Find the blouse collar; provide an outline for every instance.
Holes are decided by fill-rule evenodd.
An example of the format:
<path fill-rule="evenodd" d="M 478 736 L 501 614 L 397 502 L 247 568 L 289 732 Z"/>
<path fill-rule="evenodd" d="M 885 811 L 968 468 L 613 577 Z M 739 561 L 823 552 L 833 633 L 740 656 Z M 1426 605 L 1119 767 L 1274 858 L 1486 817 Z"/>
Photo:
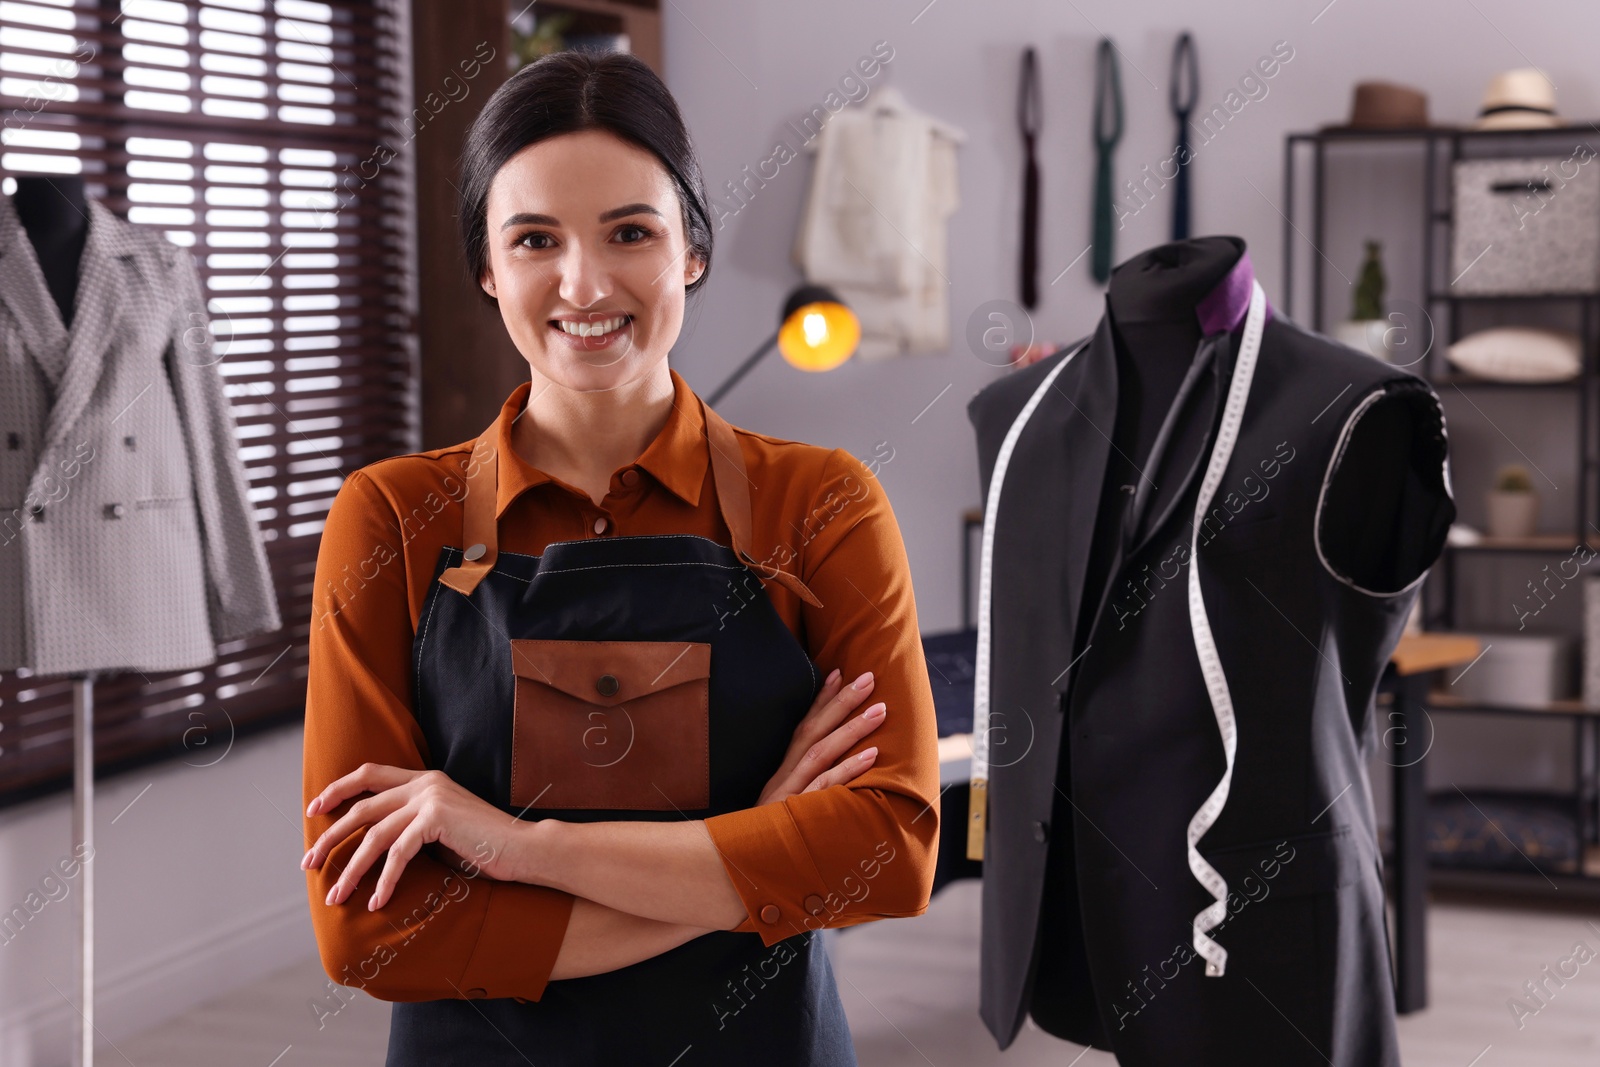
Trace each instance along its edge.
<path fill-rule="evenodd" d="M 635 463 L 690 506 L 698 506 L 709 463 L 709 452 L 701 401 L 675 369 L 668 368 L 674 389 L 673 406 L 662 428 Z M 523 382 L 508 396 L 487 436 L 496 446 L 499 462 L 496 498 L 496 518 L 502 515 L 513 500 L 529 489 L 553 480 L 550 475 L 527 462 L 512 446 L 512 425 L 523 412 L 532 388 L 532 380 Z"/>

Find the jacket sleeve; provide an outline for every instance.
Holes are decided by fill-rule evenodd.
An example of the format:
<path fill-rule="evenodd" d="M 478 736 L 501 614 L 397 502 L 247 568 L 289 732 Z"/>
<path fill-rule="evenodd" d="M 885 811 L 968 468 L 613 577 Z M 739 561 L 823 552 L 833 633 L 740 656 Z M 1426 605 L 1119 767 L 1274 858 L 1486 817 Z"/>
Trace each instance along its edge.
<path fill-rule="evenodd" d="M 575 897 L 551 888 L 464 874 L 424 849 L 408 862 L 388 903 L 373 913 L 365 908 L 384 864 L 374 862 L 344 904 L 326 905 L 325 896 L 365 837 L 366 826 L 334 847 L 322 865 L 306 872 L 312 923 L 324 969 L 332 979 L 388 1001 L 512 997 L 540 999 L 565 935 Z M 358 469 L 345 481 L 329 510 L 318 553 L 310 625 L 302 809 L 306 848 L 360 798 L 350 798 L 328 812 L 305 819 L 305 805 L 331 782 L 369 762 L 412 769 L 426 769 L 426 743 L 411 707 L 410 665 L 413 634 L 403 557 L 388 549 L 399 527 L 395 512 L 371 478 Z"/>
<path fill-rule="evenodd" d="M 213 640 L 219 642 L 281 629 L 282 623 L 275 589 L 251 504 L 234 422 L 209 327 L 206 302 L 190 252 L 163 242 L 160 251 L 176 306 L 165 360 L 182 426 L 199 518 Z"/>
<path fill-rule="evenodd" d="M 809 929 L 846 927 L 875 919 L 921 915 L 928 907 L 937 857 L 940 794 L 935 707 L 918 625 L 908 562 L 890 503 L 877 478 L 845 450 L 835 448 L 825 462 L 807 522 L 814 534 L 799 559 L 800 576 L 823 605 L 803 609 L 806 651 L 825 672 L 837 666 L 847 684 L 867 669 L 874 673 L 876 686 L 859 711 L 881 700 L 888 706 L 886 720 L 851 751 L 878 746 L 876 763 L 850 782 L 706 819 L 707 829 L 746 908 L 748 918 L 734 930 L 760 933 L 766 946 Z"/>

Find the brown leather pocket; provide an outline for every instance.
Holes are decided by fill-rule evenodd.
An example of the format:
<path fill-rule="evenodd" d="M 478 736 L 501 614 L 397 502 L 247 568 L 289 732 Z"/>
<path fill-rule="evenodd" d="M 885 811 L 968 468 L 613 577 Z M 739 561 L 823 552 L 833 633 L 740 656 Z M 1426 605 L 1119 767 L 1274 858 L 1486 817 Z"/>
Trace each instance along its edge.
<path fill-rule="evenodd" d="M 511 643 L 515 685 L 510 804 L 518 808 L 696 810 L 710 807 L 709 732 L 710 644 L 705 642 L 512 639 Z"/>

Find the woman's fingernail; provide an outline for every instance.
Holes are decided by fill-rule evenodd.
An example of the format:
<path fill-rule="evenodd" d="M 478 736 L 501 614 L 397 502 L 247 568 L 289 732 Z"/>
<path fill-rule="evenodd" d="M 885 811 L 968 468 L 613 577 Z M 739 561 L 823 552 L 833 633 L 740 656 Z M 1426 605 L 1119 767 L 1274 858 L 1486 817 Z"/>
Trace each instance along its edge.
<path fill-rule="evenodd" d="M 852 686 L 853 689 L 860 690 L 865 689 L 870 683 L 873 677 L 872 672 L 869 671 L 864 673 L 856 679 Z"/>
<path fill-rule="evenodd" d="M 870 747 L 859 754 L 858 759 L 864 763 L 874 758 L 878 751 L 877 747 Z"/>
<path fill-rule="evenodd" d="M 330 905 L 334 903 L 336 895 L 338 891 L 338 886 L 336 885 L 331 887 L 325 899 L 325 904 Z"/>
<path fill-rule="evenodd" d="M 314 852 L 314 849 L 309 849 L 302 858 L 301 867 L 302 871 L 307 868 Z"/>
<path fill-rule="evenodd" d="M 314 799 L 308 806 L 306 813 L 308 817 L 316 814 L 320 803 L 320 797 Z"/>
<path fill-rule="evenodd" d="M 875 720 L 880 719 L 886 714 L 886 705 L 881 702 L 866 710 L 862 717 L 867 720 Z"/>
<path fill-rule="evenodd" d="M 826 677 L 825 685 L 831 685 L 838 679 L 841 673 L 840 669 L 836 668 Z"/>

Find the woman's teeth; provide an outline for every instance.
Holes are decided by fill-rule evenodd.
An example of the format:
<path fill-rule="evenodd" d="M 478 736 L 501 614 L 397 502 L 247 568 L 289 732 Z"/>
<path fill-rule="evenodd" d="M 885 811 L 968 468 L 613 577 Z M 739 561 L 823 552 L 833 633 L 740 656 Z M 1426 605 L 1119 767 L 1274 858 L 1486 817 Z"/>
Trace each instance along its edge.
<path fill-rule="evenodd" d="M 575 322 L 560 320 L 556 320 L 556 324 L 563 332 L 580 337 L 586 337 L 602 335 L 616 330 L 629 321 L 628 316 L 619 316 L 614 318 L 597 322 Z"/>

